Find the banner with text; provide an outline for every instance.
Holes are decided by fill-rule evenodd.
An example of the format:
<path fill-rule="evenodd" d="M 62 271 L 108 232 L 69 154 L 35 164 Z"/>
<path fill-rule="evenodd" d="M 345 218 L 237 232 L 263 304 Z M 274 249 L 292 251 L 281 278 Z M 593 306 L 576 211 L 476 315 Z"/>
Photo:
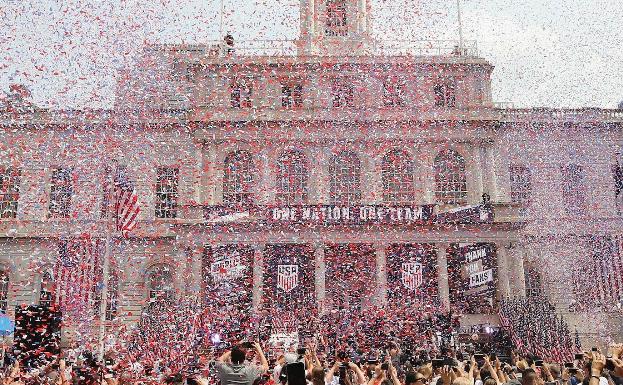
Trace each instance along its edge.
<path fill-rule="evenodd" d="M 241 338 L 246 338 L 249 327 L 252 303 L 252 288 L 254 251 L 250 246 L 242 245 L 228 245 L 216 247 L 206 247 L 202 260 L 203 283 L 204 289 L 204 304 L 214 315 L 222 315 L 221 319 L 215 316 L 213 330 L 219 330 L 219 324 L 223 325 L 223 330 L 232 330 L 231 335 L 225 337 L 230 339 Z"/>
<path fill-rule="evenodd" d="M 477 243 L 465 245 L 454 244 L 449 253 L 448 265 L 451 303 L 465 313 L 491 313 L 495 297 L 497 276 L 496 255 L 495 244 L 485 243 Z"/>

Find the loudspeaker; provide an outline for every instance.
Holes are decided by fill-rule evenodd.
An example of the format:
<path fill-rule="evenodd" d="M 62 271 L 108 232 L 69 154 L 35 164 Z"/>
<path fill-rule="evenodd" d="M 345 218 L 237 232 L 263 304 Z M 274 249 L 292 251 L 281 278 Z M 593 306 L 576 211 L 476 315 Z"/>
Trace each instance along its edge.
<path fill-rule="evenodd" d="M 19 359 L 24 367 L 37 366 L 43 361 L 48 361 L 57 356 L 60 352 L 60 344 L 61 312 L 52 307 L 33 305 L 27 306 L 16 306 L 15 317 L 14 355 Z"/>

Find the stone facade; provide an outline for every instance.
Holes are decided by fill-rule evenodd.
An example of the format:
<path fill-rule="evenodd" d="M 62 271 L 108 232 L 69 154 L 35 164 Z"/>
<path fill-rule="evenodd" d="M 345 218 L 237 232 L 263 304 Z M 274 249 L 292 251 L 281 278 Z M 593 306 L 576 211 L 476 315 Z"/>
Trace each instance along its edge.
<path fill-rule="evenodd" d="M 172 288 L 178 295 L 197 296 L 205 289 L 201 261 L 207 247 L 236 244 L 252 246 L 255 261 L 253 273 L 253 306 L 258 308 L 262 294 L 262 254 L 266 245 L 287 243 L 308 244 L 314 249 L 315 291 L 320 307 L 325 305 L 325 244 L 355 243 L 372 244 L 376 252 L 375 301 L 386 301 L 387 282 L 385 264 L 387 245 L 398 243 L 434 243 L 437 253 L 439 300 L 450 306 L 446 253 L 451 243 L 489 242 L 497 245 L 497 299 L 526 295 L 525 267 L 536 269 L 544 291 L 587 343 L 603 343 L 609 334 L 623 338 L 621 309 L 610 308 L 596 312 L 570 311 L 577 299 L 572 277 L 583 272 L 577 262 L 592 252 L 591 238 L 609 236 L 621 243 L 623 219 L 615 200 L 615 183 L 612 170 L 623 148 L 623 111 L 592 109 L 570 110 L 496 108 L 491 100 L 490 75 L 494 66 L 461 46 L 439 54 L 398 53 L 381 55 L 367 32 L 369 5 L 363 0 L 348 2 L 357 33 L 323 40 L 316 19 L 306 13 L 324 12 L 319 3 L 302 1 L 302 38 L 293 44 L 298 54 L 266 55 L 260 48 L 245 49 L 242 41 L 229 53 L 214 45 L 148 47 L 136 66 L 121 76 L 116 106 L 110 111 L 51 111 L 8 103 L 2 115 L 1 165 L 21 170 L 17 217 L 0 219 L 0 264 L 9 276 L 8 313 L 18 304 L 38 303 L 42 274 L 56 262 L 58 240 L 88 232 L 102 237 L 106 225 L 102 214 L 104 165 L 125 165 L 135 184 L 141 210 L 137 227 L 126 240 L 116 235 L 111 252 L 120 272 L 118 320 L 135 323 L 149 299 L 149 271 L 153 266 L 168 265 L 172 271 Z M 346 149 L 359 156 L 361 200 L 349 204 L 385 205 L 382 166 L 384 155 L 397 148 L 413 160 L 413 205 L 437 204 L 438 211 L 479 204 L 484 193 L 490 196 L 496 220 L 488 225 L 458 226 L 423 225 L 412 228 L 401 226 L 263 226 L 248 218 L 227 224 L 238 231 L 230 231 L 205 219 L 204 209 L 226 206 L 223 189 L 227 155 L 244 150 L 251 156 L 250 203 L 264 207 L 279 205 L 279 157 L 287 150 L 299 150 L 307 159 L 308 177 L 304 205 L 332 204 L 332 158 Z M 462 202 L 445 203 L 438 200 L 434 163 L 439 153 L 450 148 L 465 160 L 466 196 Z M 71 168 L 73 192 L 68 219 L 49 217 L 51 174 L 56 167 Z M 165 166 L 179 170 L 175 218 L 156 218 L 157 169 Z M 573 163 L 582 166 L 581 208 L 568 211 L 563 169 Z M 511 168 L 518 165 L 528 168 L 531 178 L 528 205 L 512 201 Z M 473 314 L 464 318 L 464 324 L 498 323 L 494 315 Z M 300 104 L 286 88 L 301 85 Z M 604 333 L 594 334 L 596 321 Z"/>

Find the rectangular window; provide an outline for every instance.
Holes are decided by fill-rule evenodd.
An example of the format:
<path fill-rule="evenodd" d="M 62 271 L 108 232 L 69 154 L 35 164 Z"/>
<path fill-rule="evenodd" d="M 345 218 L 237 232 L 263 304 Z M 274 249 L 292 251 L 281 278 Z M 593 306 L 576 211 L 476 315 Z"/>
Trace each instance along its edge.
<path fill-rule="evenodd" d="M 5 168 L 0 168 L 0 218 L 16 218 L 18 205 L 21 176 L 20 170 L 10 167 Z"/>
<path fill-rule="evenodd" d="M 347 15 L 347 7 L 346 0 L 326 0 L 326 21 L 325 34 L 332 37 L 339 36 L 348 36 Z"/>
<path fill-rule="evenodd" d="M 302 107 L 303 103 L 302 88 L 302 84 L 282 84 L 282 95 L 281 102 L 283 108 L 293 109 L 297 109 Z"/>
<path fill-rule="evenodd" d="M 404 81 L 395 77 L 388 77 L 383 84 L 383 105 L 386 107 L 400 107 L 405 105 L 404 99 L 405 91 L 406 87 Z"/>
<path fill-rule="evenodd" d="M 332 106 L 335 108 L 354 107 L 354 91 L 352 82 L 350 78 L 346 77 L 337 77 L 332 79 L 331 89 L 332 95 Z"/>
<path fill-rule="evenodd" d="M 240 109 L 252 107 L 252 79 L 243 77 L 242 78 L 233 79 L 235 80 L 231 83 L 230 98 L 231 107 Z"/>
<path fill-rule="evenodd" d="M 170 168 L 162 167 L 157 169 L 156 192 L 156 203 L 155 212 L 156 218 L 177 218 L 178 187 L 179 179 L 179 169 L 175 168 Z"/>
<path fill-rule="evenodd" d="M 586 207 L 586 199 L 585 172 L 581 166 L 573 164 L 561 167 L 562 181 L 562 195 L 566 213 L 572 215 L 581 215 Z"/>
<path fill-rule="evenodd" d="M 530 206 L 532 193 L 531 172 L 528 167 L 520 165 L 513 165 L 510 167 L 511 197 L 511 202 L 520 204 L 525 207 Z"/>
<path fill-rule="evenodd" d="M 452 80 L 441 83 L 434 85 L 435 107 L 456 107 L 456 90 L 455 82 Z"/>
<path fill-rule="evenodd" d="M 617 212 L 619 215 L 623 214 L 623 166 L 617 162 L 617 163 L 613 168 L 614 189 L 615 201 L 615 205 Z"/>
<path fill-rule="evenodd" d="M 72 170 L 67 168 L 56 168 L 52 170 L 50 193 L 50 200 L 49 209 L 50 217 L 55 218 L 70 218 L 71 199 L 73 194 L 72 175 Z"/>
<path fill-rule="evenodd" d="M 54 297 L 54 283 L 53 278 L 51 273 L 46 271 L 42 276 L 39 294 L 39 305 L 46 307 L 51 306 L 54 302 L 55 298 Z"/>

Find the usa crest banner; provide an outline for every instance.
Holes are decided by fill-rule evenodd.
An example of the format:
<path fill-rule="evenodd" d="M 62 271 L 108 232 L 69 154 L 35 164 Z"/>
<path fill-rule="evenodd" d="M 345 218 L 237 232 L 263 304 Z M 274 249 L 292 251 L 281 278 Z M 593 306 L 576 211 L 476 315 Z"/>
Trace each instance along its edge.
<path fill-rule="evenodd" d="M 202 274 L 203 298 L 204 306 L 214 314 L 238 320 L 238 327 L 232 329 L 232 334 L 221 338 L 248 338 L 245 334 L 249 329 L 252 303 L 252 287 L 254 251 L 250 245 L 227 245 L 215 247 L 206 246 L 202 261 Z M 217 315 L 214 321 L 214 326 L 218 331 L 219 320 Z M 231 309 L 226 312 L 222 312 L 223 308 Z M 224 325 L 229 321 L 223 319 Z"/>
<path fill-rule="evenodd" d="M 298 284 L 299 266 L 294 264 L 282 264 L 277 266 L 277 288 L 284 291 L 286 293 L 288 293 L 294 289 Z"/>
<path fill-rule="evenodd" d="M 314 253 L 309 245 L 301 244 L 268 244 L 264 251 L 263 301 L 265 307 L 272 308 L 274 312 L 290 311 L 295 312 L 299 310 L 306 309 L 313 306 L 315 295 L 314 275 L 315 271 L 314 264 Z"/>
<path fill-rule="evenodd" d="M 391 244 L 386 251 L 387 263 L 388 300 L 395 306 L 408 306 L 417 305 L 418 307 L 436 305 L 438 301 L 437 268 L 436 255 L 434 245 L 428 244 Z"/>

